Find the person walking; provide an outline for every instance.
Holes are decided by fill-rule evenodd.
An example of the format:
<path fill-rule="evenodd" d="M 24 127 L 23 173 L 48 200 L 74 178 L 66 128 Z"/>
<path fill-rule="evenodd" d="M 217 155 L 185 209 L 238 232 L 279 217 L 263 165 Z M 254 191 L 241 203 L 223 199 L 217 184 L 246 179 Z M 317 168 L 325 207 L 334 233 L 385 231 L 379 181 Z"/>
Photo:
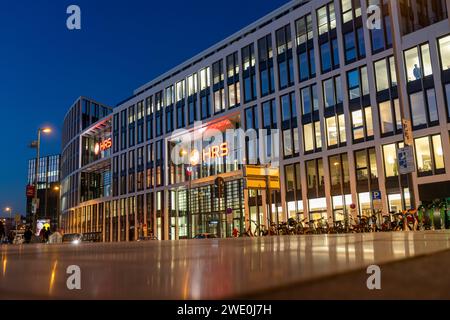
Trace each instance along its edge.
<path fill-rule="evenodd" d="M 25 232 L 24 235 L 24 242 L 27 244 L 29 244 L 31 241 L 33 233 L 32 232 L 30 227 L 27 227 Z"/>
<path fill-rule="evenodd" d="M 40 230 L 39 235 L 40 241 L 41 243 L 45 243 L 45 227 L 44 227 Z"/>
<path fill-rule="evenodd" d="M 44 243 L 48 243 L 49 242 L 49 238 L 51 234 L 50 228 L 46 228 L 44 232 Z"/>

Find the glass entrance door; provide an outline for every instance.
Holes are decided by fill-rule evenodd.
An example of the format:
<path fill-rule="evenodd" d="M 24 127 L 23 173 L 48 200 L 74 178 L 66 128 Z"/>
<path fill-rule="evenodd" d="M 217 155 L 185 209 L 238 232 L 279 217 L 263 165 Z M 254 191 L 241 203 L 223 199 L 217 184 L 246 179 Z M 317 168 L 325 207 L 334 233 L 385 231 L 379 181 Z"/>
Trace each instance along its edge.
<path fill-rule="evenodd" d="M 262 194 L 261 190 L 250 189 L 248 190 L 249 194 L 249 208 L 250 228 L 253 234 L 254 232 L 255 234 L 256 229 L 262 225 L 266 224 L 263 220 Z"/>

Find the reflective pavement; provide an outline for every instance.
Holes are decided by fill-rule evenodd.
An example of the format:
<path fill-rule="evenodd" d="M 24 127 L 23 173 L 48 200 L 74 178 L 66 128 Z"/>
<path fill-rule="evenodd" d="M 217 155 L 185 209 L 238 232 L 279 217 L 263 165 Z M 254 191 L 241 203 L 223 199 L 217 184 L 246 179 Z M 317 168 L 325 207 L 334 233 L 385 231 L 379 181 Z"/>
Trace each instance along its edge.
<path fill-rule="evenodd" d="M 104 244 L 1 246 L 0 299 L 220 299 L 250 297 L 260 293 L 350 272 L 363 269 L 372 264 L 379 265 L 414 257 L 421 257 L 450 249 L 450 231 L 431 231 L 427 232 L 407 232 L 363 234 L 271 237 L 257 238 L 186 240 Z M 81 290 L 69 290 L 66 283 L 69 276 L 66 272 L 70 265 L 78 265 L 81 270 Z"/>

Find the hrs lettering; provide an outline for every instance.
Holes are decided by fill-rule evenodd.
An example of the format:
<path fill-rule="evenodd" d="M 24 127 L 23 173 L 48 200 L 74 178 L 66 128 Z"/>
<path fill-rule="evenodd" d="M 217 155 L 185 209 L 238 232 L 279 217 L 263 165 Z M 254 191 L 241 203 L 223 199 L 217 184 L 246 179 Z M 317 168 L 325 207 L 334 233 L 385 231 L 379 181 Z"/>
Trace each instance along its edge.
<path fill-rule="evenodd" d="M 254 317 L 260 315 L 271 315 L 272 309 L 271 310 L 271 305 L 222 305 L 222 315 L 245 315 Z"/>

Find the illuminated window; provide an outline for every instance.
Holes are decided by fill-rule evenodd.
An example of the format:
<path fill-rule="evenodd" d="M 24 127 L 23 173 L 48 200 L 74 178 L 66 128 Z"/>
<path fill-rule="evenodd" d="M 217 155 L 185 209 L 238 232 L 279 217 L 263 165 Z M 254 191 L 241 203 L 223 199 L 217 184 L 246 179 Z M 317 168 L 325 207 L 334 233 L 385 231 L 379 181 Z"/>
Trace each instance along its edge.
<path fill-rule="evenodd" d="M 197 74 L 194 74 L 188 77 L 188 95 L 190 96 L 194 95 L 197 91 Z"/>
<path fill-rule="evenodd" d="M 311 122 L 310 124 L 308 124 L 304 125 L 303 129 L 304 137 L 304 146 L 305 152 L 309 152 L 314 150 L 314 145 L 313 126 Z"/>
<path fill-rule="evenodd" d="M 375 73 L 376 77 L 376 81 L 377 91 L 382 91 L 387 89 L 390 87 L 389 80 L 389 75 L 386 60 L 384 59 L 374 63 Z"/>
<path fill-rule="evenodd" d="M 379 104 L 379 109 L 381 126 L 381 130 L 382 134 L 388 133 L 390 132 L 394 132 L 393 114 L 392 111 L 391 101 L 387 101 Z"/>
<path fill-rule="evenodd" d="M 415 148 L 417 164 L 417 167 L 419 175 L 425 175 L 438 174 L 445 173 L 445 169 L 441 139 L 440 135 L 436 135 L 431 137 L 424 137 L 415 139 Z"/>
<path fill-rule="evenodd" d="M 203 90 L 209 87 L 210 85 L 210 68 L 208 67 L 201 70 L 200 70 L 199 74 L 200 80 L 200 90 Z"/>
<path fill-rule="evenodd" d="M 416 153 L 418 168 L 418 172 L 421 173 L 432 173 L 433 169 L 431 153 L 430 148 L 430 142 L 428 137 L 422 137 L 424 138 L 415 139 Z"/>
<path fill-rule="evenodd" d="M 402 129 L 399 101 L 397 98 L 393 101 L 386 101 L 379 104 L 380 121 L 381 127 L 381 131 L 382 135 L 397 132 Z"/>
<path fill-rule="evenodd" d="M 356 140 L 364 139 L 365 136 L 364 131 L 364 125 L 363 114 L 362 110 L 358 110 L 353 112 L 352 113 L 352 121 L 353 139 Z"/>
<path fill-rule="evenodd" d="M 332 2 L 322 7 L 317 10 L 317 22 L 319 31 L 319 35 L 321 35 L 336 28 L 336 21 L 334 3 Z"/>
<path fill-rule="evenodd" d="M 364 109 L 365 117 L 366 133 L 367 137 L 371 137 L 374 135 L 373 126 L 372 109 L 371 107 L 367 107 Z"/>
<path fill-rule="evenodd" d="M 348 162 L 348 157 L 346 153 L 343 154 L 337 155 L 329 157 L 329 161 L 330 179 L 332 189 L 332 193 L 342 194 L 342 187 L 349 187 L 350 180 Z"/>
<path fill-rule="evenodd" d="M 345 119 L 344 115 L 342 114 L 343 115 L 335 116 L 326 119 L 326 126 L 327 138 L 328 146 L 331 147 L 346 142 Z"/>
<path fill-rule="evenodd" d="M 427 76 L 432 75 L 432 71 L 430 54 L 429 45 L 425 44 L 420 46 L 409 49 L 404 52 L 406 73 L 408 82 L 415 81 Z"/>
<path fill-rule="evenodd" d="M 317 149 L 321 149 L 322 147 L 321 130 L 320 126 L 320 122 L 316 122 L 314 123 L 315 131 L 315 137 L 316 147 Z"/>
<path fill-rule="evenodd" d="M 384 145 L 383 148 L 384 165 L 385 169 L 385 175 L 388 179 L 390 177 L 394 177 L 398 176 L 397 154 L 398 147 L 399 148 L 401 148 L 405 145 L 402 143 L 398 143 L 398 146 L 395 144 Z"/>
<path fill-rule="evenodd" d="M 339 136 L 340 140 L 341 143 L 345 143 L 347 141 L 346 134 L 345 116 L 344 114 L 340 114 L 342 115 L 338 115 L 339 130 L 340 132 Z"/>
<path fill-rule="evenodd" d="M 433 156 L 434 154 L 435 169 L 438 170 L 445 170 L 444 158 L 443 153 L 443 149 L 442 145 L 441 136 L 439 135 L 434 135 L 436 136 L 432 136 Z"/>
<path fill-rule="evenodd" d="M 341 0 L 342 19 L 344 24 L 345 23 L 351 21 L 361 16 L 361 7 L 360 0 Z"/>
<path fill-rule="evenodd" d="M 450 35 L 439 39 L 439 48 L 441 60 L 441 68 L 442 70 L 446 70 L 450 69 Z"/>
<path fill-rule="evenodd" d="M 338 127 L 336 121 L 336 117 L 331 117 L 326 119 L 327 130 L 328 146 L 333 146 L 338 144 Z"/>
<path fill-rule="evenodd" d="M 333 210 L 333 218 L 335 222 L 338 221 L 344 221 L 345 219 L 345 214 L 349 214 L 350 212 L 350 207 L 353 202 L 352 200 L 352 196 L 351 194 L 347 194 L 345 195 L 333 196 L 332 198 Z"/>
<path fill-rule="evenodd" d="M 322 33 L 328 32 L 328 23 L 327 10 L 327 6 L 325 6 L 317 10 L 317 19 L 318 23 L 319 35 L 324 34 Z"/>
<path fill-rule="evenodd" d="M 373 211 L 372 212 L 371 196 L 369 192 L 364 192 L 366 193 L 359 193 L 358 196 L 359 210 L 359 214 L 365 216 L 369 217 L 372 215 Z"/>
<path fill-rule="evenodd" d="M 327 209 L 326 198 L 318 198 L 314 199 L 310 199 L 309 202 L 310 219 L 313 220 L 318 220 L 322 218 L 327 218 Z"/>

